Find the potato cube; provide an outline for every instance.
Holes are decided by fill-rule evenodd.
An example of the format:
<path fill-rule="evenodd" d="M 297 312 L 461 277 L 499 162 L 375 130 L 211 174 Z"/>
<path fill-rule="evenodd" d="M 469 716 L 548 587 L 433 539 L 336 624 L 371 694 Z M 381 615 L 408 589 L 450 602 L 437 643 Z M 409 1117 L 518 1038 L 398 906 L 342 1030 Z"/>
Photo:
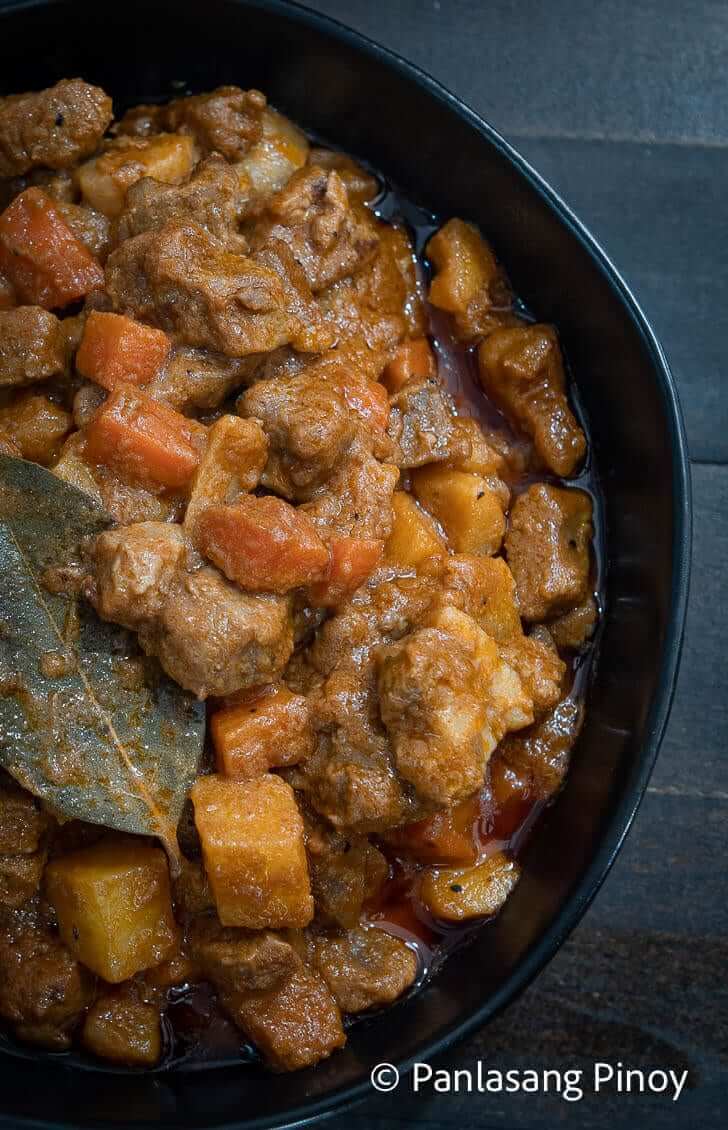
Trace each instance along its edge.
<path fill-rule="evenodd" d="M 306 926 L 313 916 L 313 903 L 304 843 L 303 823 L 292 788 L 277 775 L 268 774 L 250 781 L 233 780 L 217 775 L 203 776 L 194 785 L 191 795 L 206 868 L 221 922 L 225 925 L 256 929 Z"/>
<path fill-rule="evenodd" d="M 81 165 L 76 176 L 85 202 L 110 217 L 116 217 L 123 210 L 127 189 L 143 177 L 148 176 L 165 183 L 177 183 L 191 174 L 197 155 L 194 142 L 190 136 L 170 133 L 160 133 L 147 138 L 131 137 L 120 137 L 113 140 L 103 152 Z"/>
<path fill-rule="evenodd" d="M 92 1006 L 86 1016 L 82 1031 L 82 1043 L 87 1050 L 100 1058 L 128 1066 L 154 1066 L 159 1060 L 161 1053 L 161 1029 L 159 1007 L 137 997 L 132 987 L 100 997 Z"/>
<path fill-rule="evenodd" d="M 430 465 L 419 469 L 412 475 L 413 490 L 418 500 L 434 515 L 444 528 L 450 544 L 456 553 L 493 555 L 500 549 L 506 526 L 501 499 L 482 476 L 437 465 Z"/>
<path fill-rule="evenodd" d="M 446 552 L 446 546 L 429 514 L 422 510 L 411 495 L 403 491 L 396 491 L 392 498 L 392 504 L 394 520 L 391 532 L 385 546 L 385 556 L 387 560 L 403 568 L 417 569 L 426 559 L 443 557 Z"/>
<path fill-rule="evenodd" d="M 192 536 L 194 524 L 201 511 L 210 505 L 234 502 L 240 493 L 251 491 L 257 486 L 267 458 L 268 440 L 258 421 L 224 414 L 209 429 L 206 447 L 192 483 L 184 523 L 185 530 Z"/>
<path fill-rule="evenodd" d="M 149 967 L 158 965 L 175 951 L 177 933 L 172 910 L 168 867 L 165 854 L 161 849 L 141 841 L 109 839 L 51 861 L 46 872 L 46 889 L 49 900 L 56 910 L 61 937 L 76 958 L 109 983 L 118 983 Z"/>
<path fill-rule="evenodd" d="M 238 779 L 258 778 L 272 768 L 295 764 L 313 751 L 313 732 L 310 724 L 308 704 L 304 696 L 292 694 L 284 684 L 279 684 L 240 703 L 220 709 L 211 716 L 210 727 L 219 770 L 225 776 Z"/>
<path fill-rule="evenodd" d="M 420 893 L 423 902 L 436 918 L 451 922 L 459 922 L 478 917 L 492 916 L 502 907 L 520 877 L 520 869 L 517 863 L 499 851 L 476 865 L 466 868 L 447 868 L 428 872 L 423 879 Z"/>

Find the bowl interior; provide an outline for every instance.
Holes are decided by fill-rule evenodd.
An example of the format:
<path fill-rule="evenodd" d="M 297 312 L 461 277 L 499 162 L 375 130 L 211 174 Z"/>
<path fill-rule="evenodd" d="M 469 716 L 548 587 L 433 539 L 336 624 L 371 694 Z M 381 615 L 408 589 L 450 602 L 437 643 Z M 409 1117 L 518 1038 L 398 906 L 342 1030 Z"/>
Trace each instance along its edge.
<path fill-rule="evenodd" d="M 603 491 L 607 542 L 606 607 L 597 679 L 590 692 L 586 722 L 564 793 L 541 820 L 525 854 L 523 879 L 501 915 L 417 996 L 353 1028 L 347 1048 L 313 1070 L 275 1079 L 254 1066 L 137 1076 L 100 1069 L 78 1073 L 44 1055 L 12 1049 L 0 1055 L 0 1118 L 10 1124 L 162 1126 L 277 1125 L 311 1116 L 365 1087 L 369 1068 L 377 1062 L 417 1058 L 494 1013 L 529 980 L 571 929 L 599 885 L 622 839 L 647 780 L 665 722 L 679 653 L 686 594 L 689 535 L 687 467 L 679 414 L 664 361 L 629 293 L 568 213 L 497 136 L 433 83 L 363 40 L 295 7 L 272 2 L 128 0 L 122 5 L 101 5 L 95 0 L 11 3 L 0 9 L 0 93 L 39 88 L 65 76 L 80 75 L 105 87 L 119 105 L 172 94 L 174 82 L 202 91 L 226 82 L 257 87 L 299 123 L 380 169 L 410 197 L 443 216 L 459 215 L 478 223 L 507 267 L 516 289 L 539 318 L 557 324 L 588 416 L 596 467 Z"/>

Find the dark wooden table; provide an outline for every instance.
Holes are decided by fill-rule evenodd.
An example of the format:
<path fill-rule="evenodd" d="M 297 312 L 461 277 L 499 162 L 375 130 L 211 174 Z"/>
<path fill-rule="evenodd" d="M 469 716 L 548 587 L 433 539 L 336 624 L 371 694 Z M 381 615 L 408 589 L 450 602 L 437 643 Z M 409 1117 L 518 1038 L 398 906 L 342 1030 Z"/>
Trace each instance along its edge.
<path fill-rule="evenodd" d="M 668 352 L 679 385 L 691 451 L 695 526 L 692 593 L 681 675 L 670 725 L 649 790 L 620 859 L 581 925 L 532 987 L 504 1015 L 435 1065 L 471 1068 L 479 1057 L 498 1068 L 591 1067 L 595 1060 L 620 1061 L 631 1067 L 689 1069 L 689 1085 L 677 1103 L 643 1095 L 588 1095 L 575 1104 L 543 1095 L 414 1095 L 406 1082 L 392 1095 L 376 1096 L 327 1124 L 333 1129 L 393 1130 L 413 1123 L 429 1127 L 589 1128 L 666 1130 L 691 1125 L 707 1130 L 728 1124 L 728 890 L 725 849 L 728 820 L 728 665 L 724 652 L 728 631 L 723 574 L 728 558 L 728 110 L 724 86 L 728 63 L 728 4 L 717 0 L 519 0 L 309 0 L 311 6 L 355 27 L 422 66 L 492 122 L 558 190 L 596 235 L 631 284 Z"/>

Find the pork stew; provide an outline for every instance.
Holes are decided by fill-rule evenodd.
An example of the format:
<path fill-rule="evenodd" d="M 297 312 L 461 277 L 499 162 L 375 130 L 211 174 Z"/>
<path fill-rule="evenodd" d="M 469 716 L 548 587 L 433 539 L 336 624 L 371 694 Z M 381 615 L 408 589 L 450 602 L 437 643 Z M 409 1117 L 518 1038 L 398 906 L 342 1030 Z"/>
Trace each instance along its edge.
<path fill-rule="evenodd" d="M 183 864 L 174 868 L 155 840 L 59 818 L 7 774 L 0 778 L 0 1015 L 19 1039 L 59 1051 L 77 1045 L 104 1061 L 150 1069 L 217 1041 L 233 1056 L 249 1041 L 274 1071 L 315 1064 L 344 1044 L 351 1017 L 391 1003 L 420 983 L 456 941 L 497 913 L 518 881 L 522 834 L 563 782 L 583 717 L 583 689 L 598 618 L 594 498 L 584 471 L 588 440 L 570 400 L 557 331 L 532 319 L 514 297 L 504 269 L 478 230 L 459 218 L 412 228 L 383 181 L 342 153 L 316 146 L 257 91 L 230 87 L 131 109 L 116 122 L 106 92 L 73 78 L 44 91 L 0 100 L 0 451 L 39 463 L 97 500 L 114 522 L 84 549 L 78 595 L 101 617 L 135 633 L 141 653 L 207 706 L 207 751 L 179 831 Z"/>

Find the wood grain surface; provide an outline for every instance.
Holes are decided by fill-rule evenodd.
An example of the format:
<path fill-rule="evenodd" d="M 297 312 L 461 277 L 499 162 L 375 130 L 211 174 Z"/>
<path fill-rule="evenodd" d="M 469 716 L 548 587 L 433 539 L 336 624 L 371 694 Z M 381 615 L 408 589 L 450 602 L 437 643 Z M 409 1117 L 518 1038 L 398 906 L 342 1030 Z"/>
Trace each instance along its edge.
<path fill-rule="evenodd" d="M 728 666 L 724 652 L 728 629 L 725 572 L 728 555 L 728 381 L 725 344 L 728 310 L 728 110 L 724 89 L 728 60 L 728 4 L 714 0 L 572 0 L 387 0 L 310 0 L 310 6 L 356 28 L 428 70 L 498 128 L 560 192 L 602 243 L 633 288 L 664 344 L 678 381 L 692 456 L 695 535 L 692 588 L 683 663 L 669 729 L 643 806 L 617 863 L 583 922 L 531 988 L 502 1016 L 433 1065 L 468 1069 L 480 1058 L 491 1068 L 580 1068 L 589 1076 L 594 1061 L 621 1061 L 632 1068 L 689 1070 L 689 1083 L 679 1100 L 611 1090 L 570 1103 L 555 1095 L 414 1094 L 406 1081 L 390 1095 L 376 1095 L 327 1123 L 333 1129 L 397 1130 L 409 1126 L 538 1130 L 560 1126 L 602 1130 L 673 1130 L 692 1125 L 708 1130 L 728 1125 L 728 908 L 725 855 L 728 820 Z"/>

